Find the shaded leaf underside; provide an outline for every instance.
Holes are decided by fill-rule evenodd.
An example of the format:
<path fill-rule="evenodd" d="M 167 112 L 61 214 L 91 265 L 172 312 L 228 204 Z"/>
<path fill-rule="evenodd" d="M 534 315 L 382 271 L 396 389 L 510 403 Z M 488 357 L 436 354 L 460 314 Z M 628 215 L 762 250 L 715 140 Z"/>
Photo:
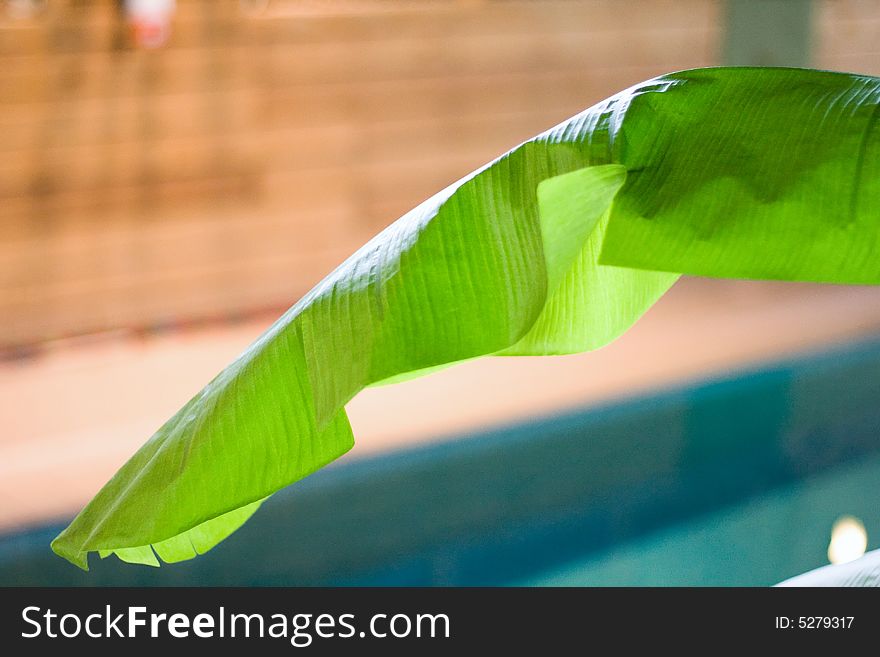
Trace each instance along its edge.
<path fill-rule="evenodd" d="M 245 522 L 267 496 L 338 458 L 354 444 L 344 405 L 365 386 L 407 378 L 482 355 L 537 355 L 579 352 L 603 346 L 630 327 L 683 273 L 710 276 L 877 284 L 880 280 L 880 234 L 876 217 L 880 192 L 880 78 L 795 69 L 716 69 L 677 72 L 636 85 L 530 140 L 424 202 L 374 238 L 313 289 L 153 435 L 51 544 L 57 553 L 85 569 L 89 551 L 151 565 L 191 558 L 211 548 Z"/>

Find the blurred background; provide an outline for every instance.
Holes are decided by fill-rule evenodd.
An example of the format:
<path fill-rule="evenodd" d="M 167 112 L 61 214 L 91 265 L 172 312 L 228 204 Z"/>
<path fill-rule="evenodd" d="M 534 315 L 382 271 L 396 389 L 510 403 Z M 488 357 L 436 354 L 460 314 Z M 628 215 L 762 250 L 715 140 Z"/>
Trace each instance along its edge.
<path fill-rule="evenodd" d="M 880 480 L 877 397 L 880 379 L 880 290 L 872 288 L 685 279 L 621 340 L 595 354 L 543 359 L 483 359 L 401 386 L 367 390 L 348 407 L 358 443 L 340 464 L 287 491 L 213 554 L 160 572 L 102 563 L 90 581 L 49 553 L 47 542 L 59 524 L 79 509 L 150 434 L 297 299 L 362 243 L 417 203 L 509 148 L 633 83 L 673 70 L 723 64 L 808 66 L 880 75 L 880 4 L 875 0 L 7 0 L 0 2 L 0 501 L 0 583 L 729 583 L 770 583 L 827 562 L 832 527 L 850 515 L 849 545 L 880 546 L 880 514 L 869 501 Z M 264 565 L 224 566 L 256 550 Z"/>

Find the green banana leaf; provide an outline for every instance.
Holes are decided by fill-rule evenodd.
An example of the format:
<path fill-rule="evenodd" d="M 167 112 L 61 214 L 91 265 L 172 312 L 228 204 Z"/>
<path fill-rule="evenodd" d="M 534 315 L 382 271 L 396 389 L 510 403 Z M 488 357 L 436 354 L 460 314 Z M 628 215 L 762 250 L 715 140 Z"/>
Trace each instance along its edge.
<path fill-rule="evenodd" d="M 783 587 L 876 587 L 880 586 L 880 550 L 874 550 L 854 561 L 842 564 L 826 566 L 786 580 L 777 585 Z"/>
<path fill-rule="evenodd" d="M 354 445 L 344 405 L 366 385 L 403 380 L 460 361 L 486 355 L 541 355 L 597 349 L 625 331 L 684 273 L 710 276 L 880 284 L 880 234 L 877 211 L 880 194 L 880 78 L 800 69 L 713 68 L 673 73 L 635 85 L 519 146 L 425 201 L 375 237 L 321 282 L 152 436 L 52 543 L 55 552 L 87 570 L 89 551 L 151 565 L 191 558 L 206 551 L 238 528 L 267 496 L 331 462 Z"/>

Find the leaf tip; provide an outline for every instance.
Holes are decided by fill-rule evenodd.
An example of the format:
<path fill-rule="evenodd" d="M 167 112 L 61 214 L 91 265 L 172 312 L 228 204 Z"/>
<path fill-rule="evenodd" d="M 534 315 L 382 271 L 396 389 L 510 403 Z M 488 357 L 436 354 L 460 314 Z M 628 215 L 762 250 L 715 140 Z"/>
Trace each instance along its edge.
<path fill-rule="evenodd" d="M 88 555 L 88 551 L 83 551 L 72 547 L 65 538 L 65 532 L 61 532 L 51 543 L 50 546 L 53 552 L 84 571 L 89 572 Z"/>

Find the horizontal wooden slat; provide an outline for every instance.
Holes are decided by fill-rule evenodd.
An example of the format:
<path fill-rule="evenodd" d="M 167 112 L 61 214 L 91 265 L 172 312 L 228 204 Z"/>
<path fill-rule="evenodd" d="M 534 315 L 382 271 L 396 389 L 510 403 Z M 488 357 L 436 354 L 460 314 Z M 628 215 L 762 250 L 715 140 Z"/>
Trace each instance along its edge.
<path fill-rule="evenodd" d="M 418 38 L 428 38 L 444 33 L 460 36 L 533 33 L 543 30 L 556 33 L 582 25 L 594 26 L 598 29 L 622 25 L 635 29 L 650 28 L 655 25 L 716 25 L 721 7 L 719 0 L 641 0 L 625 3 L 614 0 L 567 0 L 460 2 L 455 1 L 430 3 L 393 0 L 386 4 L 394 9 L 378 12 L 346 12 L 341 2 L 339 12 L 296 11 L 298 3 L 271 3 L 270 10 L 260 16 L 251 16 L 240 11 L 236 0 L 215 0 L 211 2 L 181 3 L 174 18 L 172 38 L 166 46 L 170 50 L 193 47 L 246 45 L 256 43 L 271 46 L 293 43 L 351 42 L 388 39 L 390 35 L 409 33 Z M 53 2 L 47 12 L 33 21 L 0 23 L 0 56 L 58 52 L 81 53 L 118 49 L 120 22 L 113 10 L 92 5 L 78 6 Z"/>
<path fill-rule="evenodd" d="M 57 194 L 72 190 L 92 190 L 141 184 L 147 186 L 202 177 L 246 175 L 249 171 L 258 174 L 268 170 L 300 170 L 353 166 L 365 161 L 385 161 L 424 157 L 426 153 L 471 149 L 478 149 L 487 159 L 510 148 L 539 129 L 550 126 L 560 118 L 559 111 L 547 110 L 528 114 L 449 116 L 442 119 L 374 124 L 360 128 L 347 124 L 307 130 L 297 128 L 246 132 L 221 139 L 212 136 L 155 140 L 146 145 L 136 142 L 107 145 L 94 145 L 88 149 L 66 147 L 46 148 L 37 159 L 26 162 L 27 152 L 12 153 L 0 161 L 0 198 L 31 194 L 35 179 L 51 177 L 51 194 Z"/>
<path fill-rule="evenodd" d="M 506 74 L 488 77 L 476 76 L 350 84 L 278 85 L 266 90 L 240 90 L 207 94 L 184 93 L 155 96 L 146 101 L 133 97 L 110 102 L 72 98 L 62 102 L 5 106 L 0 113 L 0 150 L 42 149 L 57 145 L 74 147 L 126 141 L 189 137 L 195 135 L 223 135 L 293 126 L 303 129 L 318 129 L 343 123 L 358 129 L 367 124 L 424 119 L 439 120 L 446 116 L 507 114 L 559 108 L 561 118 L 578 111 L 631 84 L 667 71 L 659 66 L 628 66 L 622 64 L 610 69 L 586 67 L 576 71 L 549 69 L 541 74 Z M 712 59 L 694 57 L 692 65 L 711 63 Z"/>
<path fill-rule="evenodd" d="M 109 327 L 148 327 L 185 320 L 195 321 L 257 311 L 269 307 L 290 305 L 343 257 L 339 251 L 328 255 L 303 253 L 296 258 L 262 256 L 249 262 L 238 261 L 230 265 L 218 260 L 204 269 L 189 268 L 141 272 L 137 277 L 113 279 L 101 278 L 98 284 L 43 289 L 38 297 L 12 297 L 3 304 L 3 316 L 12 318 L 4 325 L 5 345 L 31 344 L 35 331 L 43 340 L 105 330 Z M 100 297 L 99 303 L 89 301 L 96 296 Z"/>
<path fill-rule="evenodd" d="M 319 83 L 361 83 L 387 80 L 418 79 L 464 75 L 492 75 L 514 73 L 540 74 L 550 65 L 553 70 L 609 69 L 625 61 L 628 66 L 655 66 L 662 70 L 671 70 L 709 52 L 717 38 L 717 30 L 688 26 L 671 28 L 623 29 L 600 31 L 583 30 L 551 34 L 537 32 L 519 35 L 478 35 L 459 37 L 442 34 L 429 38 L 398 37 L 367 43 L 330 43 L 286 46 L 282 49 L 263 45 L 148 52 L 107 53 L 1 58 L 0 95 L 3 103 L 55 102 L 67 98 L 110 98 L 186 92 L 201 93 L 250 88 L 265 88 L 295 80 L 298 84 Z"/>

